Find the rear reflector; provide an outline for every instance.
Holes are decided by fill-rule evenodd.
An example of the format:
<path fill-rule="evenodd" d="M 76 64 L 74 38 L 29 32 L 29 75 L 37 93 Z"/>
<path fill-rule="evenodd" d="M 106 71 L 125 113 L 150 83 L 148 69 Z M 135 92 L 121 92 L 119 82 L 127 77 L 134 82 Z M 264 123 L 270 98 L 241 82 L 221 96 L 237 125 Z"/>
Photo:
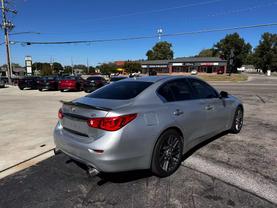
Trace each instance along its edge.
<path fill-rule="evenodd" d="M 63 119 L 63 113 L 61 109 L 59 109 L 58 113 L 58 117 L 59 119 Z"/>
<path fill-rule="evenodd" d="M 95 128 L 102 129 L 108 131 L 116 131 L 123 127 L 133 120 L 137 117 L 137 114 L 130 114 L 128 115 L 113 117 L 95 118 L 93 118 L 88 120 L 87 122 L 90 127 Z"/>

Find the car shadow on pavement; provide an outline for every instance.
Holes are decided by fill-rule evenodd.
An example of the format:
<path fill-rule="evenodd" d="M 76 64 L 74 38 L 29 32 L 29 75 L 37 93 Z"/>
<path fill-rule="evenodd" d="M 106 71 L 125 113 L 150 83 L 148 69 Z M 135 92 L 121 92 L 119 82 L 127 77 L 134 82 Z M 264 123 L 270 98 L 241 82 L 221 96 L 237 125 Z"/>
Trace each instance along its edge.
<path fill-rule="evenodd" d="M 6 177 L 0 180 L 0 207 L 10 208 L 35 207 L 87 207 L 177 207 L 195 207 L 195 203 L 200 207 L 229 207 L 229 205 L 238 205 L 235 207 L 251 207 L 258 204 L 262 207 L 275 207 L 258 198 L 233 187 L 206 175 L 182 166 L 172 176 L 165 178 L 160 178 L 154 177 L 148 170 L 132 171 L 112 174 L 102 173 L 94 177 L 89 177 L 86 173 L 86 169 L 84 165 L 74 162 L 64 154 L 58 154 L 28 168 Z M 209 140 L 195 148 L 185 155 L 184 159 L 187 158 L 200 148 L 220 137 L 226 134 L 221 134 Z M 240 200 L 241 197 L 247 200 Z"/>
<path fill-rule="evenodd" d="M 212 142 L 228 134 L 229 132 L 230 131 L 225 131 L 215 136 L 210 138 L 211 139 L 208 139 L 201 143 L 197 145 L 191 149 L 186 153 L 183 156 L 183 161 L 190 157 L 193 154 L 198 150 Z"/>

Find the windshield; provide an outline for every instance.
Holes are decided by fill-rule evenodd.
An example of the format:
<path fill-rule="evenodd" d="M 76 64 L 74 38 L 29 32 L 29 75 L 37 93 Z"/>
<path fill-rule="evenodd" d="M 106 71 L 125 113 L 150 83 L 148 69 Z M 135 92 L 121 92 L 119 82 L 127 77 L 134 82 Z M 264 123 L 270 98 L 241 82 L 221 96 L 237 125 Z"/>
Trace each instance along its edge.
<path fill-rule="evenodd" d="M 100 89 L 87 96 L 91 98 L 111 99 L 115 99 L 124 100 L 131 99 L 135 97 L 152 84 L 152 82 L 131 81 L 130 81 L 126 81 L 122 82 L 116 82 Z"/>

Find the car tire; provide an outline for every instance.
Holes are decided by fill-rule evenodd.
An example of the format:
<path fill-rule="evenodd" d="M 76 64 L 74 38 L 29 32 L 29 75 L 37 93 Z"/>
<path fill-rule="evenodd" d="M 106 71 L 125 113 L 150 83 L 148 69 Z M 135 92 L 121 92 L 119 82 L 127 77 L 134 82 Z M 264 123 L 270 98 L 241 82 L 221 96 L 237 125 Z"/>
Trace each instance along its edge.
<path fill-rule="evenodd" d="M 236 134 L 240 132 L 243 125 L 243 108 L 241 106 L 237 107 L 237 108 L 234 115 L 232 126 L 230 130 L 231 133 Z"/>
<path fill-rule="evenodd" d="M 175 172 L 179 167 L 181 165 L 183 153 L 183 139 L 181 135 L 175 130 L 174 129 L 170 129 L 166 131 L 165 131 L 159 138 L 155 146 L 153 153 L 151 166 L 151 170 L 153 174 L 159 177 L 165 177 L 169 176 Z"/>
<path fill-rule="evenodd" d="M 24 88 L 20 87 L 19 88 L 20 90 L 24 90 Z"/>
<path fill-rule="evenodd" d="M 42 91 L 42 89 L 40 88 L 37 90 Z"/>
<path fill-rule="evenodd" d="M 60 92 L 64 92 L 64 90 L 60 90 Z"/>

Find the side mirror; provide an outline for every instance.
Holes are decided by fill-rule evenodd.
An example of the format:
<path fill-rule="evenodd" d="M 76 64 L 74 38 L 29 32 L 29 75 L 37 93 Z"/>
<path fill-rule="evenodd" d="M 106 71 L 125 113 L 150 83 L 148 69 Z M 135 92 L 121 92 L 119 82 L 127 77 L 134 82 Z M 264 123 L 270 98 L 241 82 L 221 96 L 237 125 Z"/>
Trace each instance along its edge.
<path fill-rule="evenodd" d="M 222 91 L 220 93 L 220 98 L 228 98 L 228 92 Z"/>

